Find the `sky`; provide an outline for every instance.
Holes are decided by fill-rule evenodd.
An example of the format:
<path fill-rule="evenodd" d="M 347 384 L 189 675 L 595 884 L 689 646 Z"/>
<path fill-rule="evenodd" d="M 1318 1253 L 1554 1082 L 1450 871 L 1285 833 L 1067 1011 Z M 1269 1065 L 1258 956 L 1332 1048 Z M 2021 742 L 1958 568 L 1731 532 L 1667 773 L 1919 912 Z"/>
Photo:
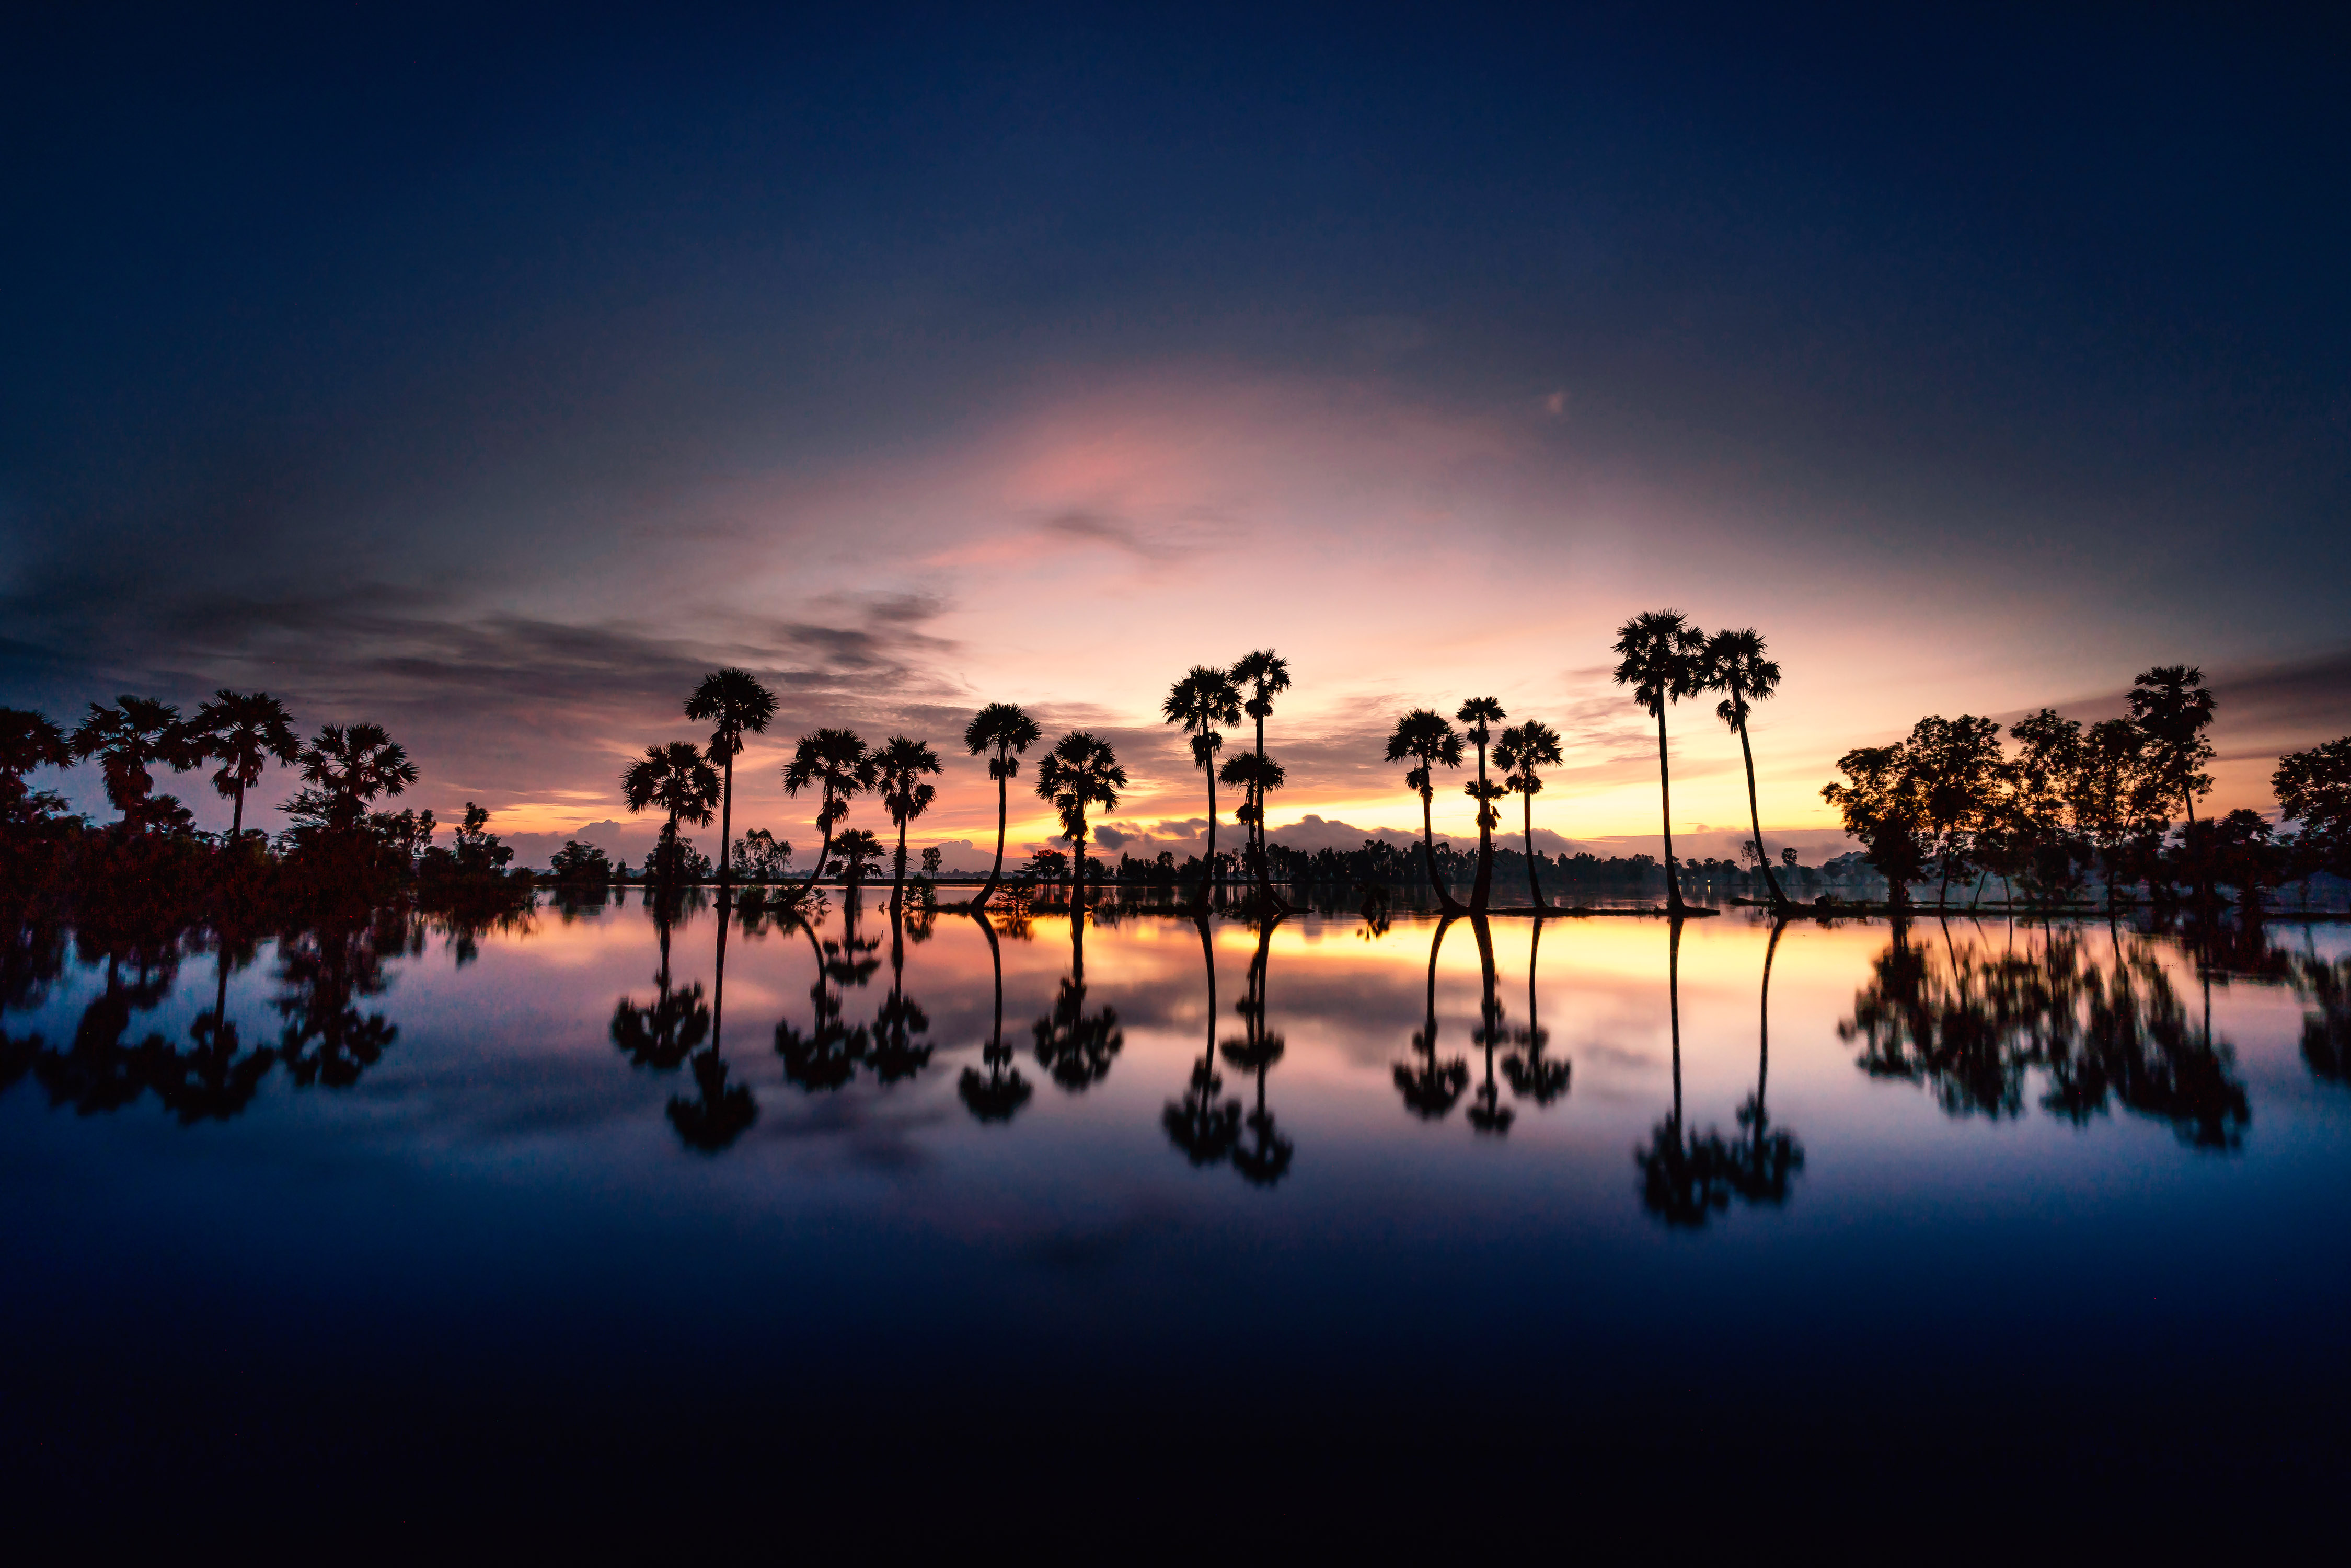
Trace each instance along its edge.
<path fill-rule="evenodd" d="M 304 722 L 381 721 L 423 770 L 408 800 L 450 819 L 476 800 L 532 861 L 573 834 L 639 855 L 653 830 L 622 809 L 618 775 L 646 744 L 698 736 L 678 710 L 704 671 L 738 664 L 778 689 L 780 716 L 738 763 L 736 821 L 809 844 L 813 810 L 777 779 L 795 736 L 820 724 L 930 739 L 948 758 L 940 804 L 912 835 L 975 868 L 993 848 L 995 793 L 957 737 L 975 707 L 999 699 L 1112 739 L 1133 780 L 1102 843 L 1134 853 L 1196 848 L 1206 788 L 1157 706 L 1185 669 L 1273 647 L 1294 670 L 1268 734 L 1290 779 L 1270 813 L 1281 840 L 1310 846 L 1418 828 L 1418 806 L 1380 749 L 1399 712 L 1489 695 L 1568 739 L 1536 810 L 1540 848 L 1656 849 L 1656 730 L 1609 677 L 1615 626 L 1650 608 L 1761 632 L 1786 677 L 1752 727 L 1765 838 L 1816 857 L 1845 847 L 1818 793 L 1844 750 L 1896 737 L 1926 713 L 2113 715 L 2138 669 L 2197 663 L 2221 696 L 2215 806 L 2263 808 L 2277 753 L 2351 732 L 2351 308 L 2342 289 L 2351 133 L 2345 32 L 2319 11 L 1782 16 L 1738 8 L 834 10 L 361 5 L 162 16 L 89 6 L 14 22 L 0 58 L 0 701 L 68 718 L 123 691 L 193 705 L 220 685 L 277 692 Z M 1677 848 L 1727 855 L 1747 833 L 1739 748 L 1706 702 L 1671 711 Z M 1015 796 L 1014 848 L 1043 846 L 1047 808 Z M 1471 802 L 1445 792 L 1438 830 L 1471 833 Z M 227 811 L 193 776 L 176 786 L 217 827 Z M 90 769 L 51 782 L 106 815 Z"/>

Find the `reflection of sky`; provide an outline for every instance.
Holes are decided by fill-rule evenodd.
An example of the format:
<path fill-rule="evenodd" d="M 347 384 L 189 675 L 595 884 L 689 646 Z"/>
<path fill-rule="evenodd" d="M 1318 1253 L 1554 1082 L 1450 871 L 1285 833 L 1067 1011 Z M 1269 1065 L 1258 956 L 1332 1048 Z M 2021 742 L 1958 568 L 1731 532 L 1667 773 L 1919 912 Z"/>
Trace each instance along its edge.
<path fill-rule="evenodd" d="M 785 716 L 744 758 L 740 822 L 810 837 L 774 769 L 789 737 L 821 721 L 950 741 L 977 704 L 1000 698 L 1112 733 L 1136 779 L 1113 831 L 1184 845 L 1202 792 L 1153 708 L 1176 674 L 1270 643 L 1297 668 L 1271 735 L 1292 779 L 1272 817 L 1405 828 L 1417 814 L 1377 743 L 1398 709 L 1489 693 L 1568 736 L 1538 823 L 1581 842 L 1655 833 L 1651 737 L 1604 678 L 1613 627 L 1654 606 L 1764 632 L 1788 675 L 1755 730 L 1764 821 L 1813 854 L 1834 838 L 1817 794 L 1836 755 L 1935 713 L 2108 712 L 2137 669 L 2200 660 L 2222 685 L 2219 806 L 2259 804 L 2275 751 L 2351 730 L 2341 629 L 2345 311 L 2335 280 L 2345 110 L 2323 61 L 2283 24 L 2050 25 L 2030 46 L 1903 17 L 1870 30 L 1734 12 L 1705 23 L 1520 19 L 1441 37 L 1247 19 L 1245 48 L 1200 22 L 698 25 L 640 21 L 561 39 L 484 20 L 476 48 L 388 55 L 359 23 L 122 30 L 73 15 L 1 64 L 20 244 L 0 257 L 12 297 L 41 301 L 0 328 L 0 700 L 68 713 L 127 688 L 191 703 L 222 683 L 279 690 L 307 721 L 377 717 L 413 747 L 444 820 L 476 799 L 540 861 L 562 833 L 620 818 L 614 780 L 710 666 L 741 662 L 778 686 Z M 1744 835 L 1736 750 L 1702 704 L 1677 714 L 1677 830 L 1718 855 Z M 986 843 L 994 805 L 980 768 L 956 756 L 921 838 Z M 1046 813 L 1018 797 L 1017 842 L 1045 836 Z M 1463 832 L 1468 804 L 1448 789 L 1438 823 Z M 637 859 L 650 829 L 606 830 Z"/>

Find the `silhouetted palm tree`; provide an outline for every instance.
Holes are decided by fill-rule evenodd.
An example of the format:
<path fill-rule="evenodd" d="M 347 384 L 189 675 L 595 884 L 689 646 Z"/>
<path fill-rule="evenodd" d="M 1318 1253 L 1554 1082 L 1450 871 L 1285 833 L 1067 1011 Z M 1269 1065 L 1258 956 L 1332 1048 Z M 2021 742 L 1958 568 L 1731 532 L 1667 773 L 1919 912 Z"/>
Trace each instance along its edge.
<path fill-rule="evenodd" d="M 1462 739 L 1442 715 L 1429 709 L 1416 709 L 1400 717 L 1386 745 L 1385 759 L 1390 762 L 1414 758 L 1419 765 L 1406 774 L 1405 784 L 1418 794 L 1424 808 L 1424 838 L 1426 862 L 1431 884 L 1447 914 L 1460 914 L 1462 906 L 1455 900 L 1437 869 L 1433 835 L 1433 767 L 1440 765 L 1458 769 L 1464 758 Z"/>
<path fill-rule="evenodd" d="M 246 791 L 258 782 L 271 759 L 288 765 L 298 762 L 301 747 L 289 714 L 278 700 L 266 693 L 241 694 L 223 687 L 212 701 L 201 705 L 187 727 L 187 738 L 205 758 L 223 764 L 211 779 L 218 794 L 234 801 L 231 844 L 240 839 Z"/>
<path fill-rule="evenodd" d="M 980 1122 L 1008 1122 L 1031 1095 L 1031 1087 L 1012 1064 L 1013 1053 L 1003 1039 L 1003 989 L 1000 946 L 994 925 L 976 907 L 972 915 L 981 926 L 989 946 L 994 984 L 994 1007 L 991 1036 L 981 1052 L 986 1072 L 966 1066 L 959 1078 L 957 1092 L 972 1114 Z"/>
<path fill-rule="evenodd" d="M 148 826 L 153 780 L 149 767 L 159 762 L 178 771 L 193 766 L 196 759 L 183 734 L 177 709 L 169 704 L 124 694 L 112 709 L 92 703 L 83 722 L 72 735 L 69 744 L 76 758 L 99 758 L 105 790 L 110 803 L 122 812 L 125 824 Z"/>
<path fill-rule="evenodd" d="M 1535 852 L 1531 841 L 1531 800 L 1544 787 L 1538 768 L 1561 764 L 1562 758 L 1559 734 L 1541 721 L 1530 720 L 1504 730 L 1498 738 L 1493 751 L 1495 766 L 1503 770 L 1505 789 L 1521 795 L 1525 849 L 1531 902 L 1538 911 L 1550 908 L 1541 891 Z"/>
<path fill-rule="evenodd" d="M 1412 1049 L 1419 1054 L 1419 1061 L 1393 1064 L 1392 1077 L 1408 1109 L 1424 1120 L 1437 1121 L 1446 1116 L 1467 1087 L 1468 1076 L 1467 1062 L 1458 1057 L 1441 1063 L 1435 1054 L 1439 1030 L 1435 1008 L 1436 976 L 1439 952 L 1452 917 L 1441 916 L 1432 940 L 1427 973 L 1426 1010 L 1424 1027 L 1412 1037 Z"/>
<path fill-rule="evenodd" d="M 1464 786 L 1464 791 L 1478 802 L 1477 819 L 1479 833 L 1479 848 L 1470 905 L 1471 912 L 1482 915 L 1489 904 L 1493 856 L 1492 832 L 1499 819 L 1493 803 L 1501 797 L 1504 789 L 1489 781 L 1486 767 L 1487 751 L 1491 737 L 1490 725 L 1507 716 L 1498 701 L 1490 696 L 1466 700 L 1455 716 L 1467 727 L 1466 737 L 1477 750 L 1478 777 Z"/>
<path fill-rule="evenodd" d="M 820 849 L 801 896 L 811 895 L 831 855 L 834 825 L 847 815 L 852 797 L 876 787 L 876 763 L 862 738 L 847 729 L 821 728 L 799 738 L 793 758 L 782 771 L 787 794 L 795 797 L 812 785 L 820 788 L 821 803 L 817 820 L 821 836 Z"/>
<path fill-rule="evenodd" d="M 1496 1135 L 1506 1134 L 1515 1116 L 1514 1109 L 1501 1104 L 1495 1075 L 1495 1052 L 1498 1046 L 1509 1040 L 1503 1008 L 1499 999 L 1489 926 L 1484 916 L 1472 915 L 1472 925 L 1478 940 L 1481 971 L 1480 1022 L 1472 1041 L 1484 1046 L 1485 1075 L 1467 1114 L 1475 1132 Z"/>
<path fill-rule="evenodd" d="M 1269 648 L 1247 653 L 1231 670 L 1233 681 L 1249 685 L 1250 693 L 1243 709 L 1255 723 L 1255 757 L 1258 766 L 1258 783 L 1251 792 L 1253 855 L 1260 899 L 1270 908 L 1282 904 L 1273 891 L 1266 837 L 1264 789 L 1277 787 L 1279 782 L 1268 783 L 1270 764 L 1265 753 L 1265 721 L 1272 712 L 1273 697 L 1290 687 L 1291 680 L 1287 662 Z"/>
<path fill-rule="evenodd" d="M 298 759 L 303 779 L 323 797 L 325 821 L 330 828 L 347 831 L 358 826 L 374 800 L 381 796 L 398 796 L 419 778 L 419 772 L 402 747 L 376 724 L 363 723 L 348 726 L 324 725 Z"/>
<path fill-rule="evenodd" d="M 987 881 L 969 906 L 975 913 L 982 910 L 1000 883 L 1007 827 L 1008 781 L 1019 773 L 1019 756 L 1038 741 L 1041 734 L 1036 722 L 1016 705 L 992 702 L 982 708 L 967 725 L 963 737 L 969 755 L 988 755 L 988 773 L 999 787 L 999 822 L 996 858 Z"/>
<path fill-rule="evenodd" d="M 1190 737 L 1194 763 L 1207 776 L 1208 814 L 1207 850 L 1202 858 L 1203 878 L 1196 897 L 1198 907 L 1207 908 L 1211 896 L 1217 864 L 1215 846 L 1217 821 L 1215 760 L 1223 740 L 1217 727 L 1239 722 L 1242 698 L 1231 674 L 1210 666 L 1194 666 L 1171 690 L 1162 706 L 1165 722 L 1180 725 Z"/>
<path fill-rule="evenodd" d="M 1539 1024 L 1537 981 L 1539 949 L 1544 925 L 1539 921 L 1533 925 L 1530 952 L 1528 1026 L 1513 1032 L 1513 1041 L 1520 1049 L 1504 1061 L 1504 1072 L 1516 1096 L 1532 1100 L 1539 1106 L 1547 1106 L 1568 1092 L 1572 1071 L 1570 1062 L 1551 1061 L 1546 1054 L 1550 1036 Z"/>
<path fill-rule="evenodd" d="M 0 821 L 15 821 L 34 798 L 23 776 L 39 767 L 67 767 L 74 756 L 62 728 L 37 712 L 0 706 Z"/>
<path fill-rule="evenodd" d="M 1221 782 L 1245 789 L 1250 804 L 1241 809 L 1252 813 L 1249 822 L 1254 828 L 1261 818 L 1268 792 L 1286 785 L 1286 771 L 1279 761 L 1255 754 L 1246 753 L 1226 760 L 1217 773 Z M 1259 843 L 1249 845 L 1260 907 L 1279 914 L 1289 906 L 1273 894 L 1270 873 L 1270 860 Z"/>
<path fill-rule="evenodd" d="M 1621 660 L 1613 676 L 1616 684 L 1633 686 L 1635 702 L 1655 717 L 1657 724 L 1668 913 L 1677 918 L 1685 913 L 1671 838 L 1669 764 L 1666 716 L 1667 704 L 1696 694 L 1700 688 L 1705 634 L 1688 624 L 1679 612 L 1644 612 L 1623 624 L 1614 649 Z"/>
<path fill-rule="evenodd" d="M 706 756 L 723 769 L 719 877 L 722 891 L 730 884 L 732 767 L 747 733 L 764 733 L 777 712 L 777 697 L 748 672 L 731 666 L 705 675 L 685 703 L 684 714 L 690 720 L 713 722 L 714 727 Z"/>
<path fill-rule="evenodd" d="M 1782 674 L 1778 664 L 1766 656 L 1764 642 L 1754 629 L 1719 632 L 1707 640 L 1702 656 L 1704 687 L 1724 693 L 1717 713 L 1740 738 L 1746 776 L 1756 852 L 1773 910 L 1783 914 L 1790 906 L 1773 872 L 1771 856 L 1761 833 L 1759 807 L 1748 721 L 1751 705 L 1774 696 Z"/>
<path fill-rule="evenodd" d="M 1039 763 L 1036 793 L 1055 807 L 1071 847 L 1071 918 L 1082 921 L 1088 807 L 1114 808 L 1128 780 L 1111 747 L 1086 731 L 1066 734 Z"/>
<path fill-rule="evenodd" d="M 936 789 L 922 776 L 941 774 L 944 768 L 935 751 L 926 744 L 903 736 L 893 736 L 876 757 L 879 794 L 899 832 L 893 862 L 894 874 L 891 908 L 895 913 L 901 906 L 907 863 L 906 837 L 909 822 L 925 812 L 936 799 Z"/>
<path fill-rule="evenodd" d="M 645 754 L 623 771 L 622 787 L 624 804 L 632 814 L 657 807 L 667 815 L 656 859 L 658 881 L 674 881 L 682 866 L 683 852 L 677 832 L 680 820 L 706 827 L 721 800 L 722 789 L 719 774 L 693 743 L 682 741 L 649 746 Z"/>

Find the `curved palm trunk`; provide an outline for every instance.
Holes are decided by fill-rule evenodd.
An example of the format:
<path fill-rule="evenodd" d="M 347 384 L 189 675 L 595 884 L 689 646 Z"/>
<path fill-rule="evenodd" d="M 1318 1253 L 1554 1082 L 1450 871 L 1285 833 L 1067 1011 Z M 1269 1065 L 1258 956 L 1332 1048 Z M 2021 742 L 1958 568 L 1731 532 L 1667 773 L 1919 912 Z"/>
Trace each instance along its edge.
<path fill-rule="evenodd" d="M 982 926 L 990 948 L 994 983 L 994 1010 L 990 1051 L 1000 1050 L 1002 1046 L 1002 1030 L 1003 992 L 1000 947 L 991 923 L 977 913 L 975 905 L 975 917 Z"/>
<path fill-rule="evenodd" d="M 1789 904 L 1778 883 L 1761 833 L 1760 814 L 1752 758 L 1742 702 L 1740 706 L 1740 716 L 1738 727 L 1745 767 L 1750 807 L 1750 821 L 1759 860 L 1772 906 L 1776 910 L 1784 909 Z M 1739 701 L 1735 692 L 1732 700 Z"/>
<path fill-rule="evenodd" d="M 1780 923 L 1774 922 L 1767 946 L 1761 981 L 1759 1028 L 1759 1062 L 1754 1125 L 1754 1143 L 1760 1169 L 1766 1122 L 1765 1099 L 1768 1076 L 1769 989 L 1773 958 L 1784 927 Z"/>
<path fill-rule="evenodd" d="M 1478 804 L 1478 823 L 1479 834 L 1479 858 L 1469 908 L 1473 914 L 1482 914 L 1487 910 L 1490 891 L 1493 850 L 1490 822 L 1491 804 L 1486 794 L 1488 786 L 1485 745 L 1482 741 L 1478 744 L 1479 794 Z"/>
<path fill-rule="evenodd" d="M 1287 913 L 1291 905 L 1275 894 L 1271 878 L 1266 820 L 1267 797 L 1263 782 L 1265 770 L 1264 716 L 1255 716 L 1256 755 L 1259 767 L 1259 778 L 1252 787 L 1256 816 L 1252 830 L 1256 843 L 1258 883 L 1260 898 L 1265 907 Z"/>
<path fill-rule="evenodd" d="M 1541 894 L 1531 841 L 1531 792 L 1522 795 L 1525 846 L 1531 904 L 1537 911 L 1547 911 L 1550 907 Z"/>
<path fill-rule="evenodd" d="M 1434 857 L 1433 829 L 1433 789 L 1423 789 L 1425 862 L 1432 887 L 1440 900 L 1441 908 L 1449 915 L 1462 914 L 1462 907 L 1452 895 L 1438 873 Z M 1424 769 L 1433 768 L 1433 764 L 1425 762 Z"/>
<path fill-rule="evenodd" d="M 981 911 L 999 884 L 1006 836 L 1008 808 L 1008 777 L 1001 771 L 998 773 L 999 787 L 999 821 L 998 837 L 994 864 L 987 881 L 969 906 L 974 913 Z M 999 764 L 1004 760 L 999 754 Z"/>
<path fill-rule="evenodd" d="M 1669 916 L 1678 917 L 1686 912 L 1678 883 L 1677 867 L 1673 849 L 1670 817 L 1670 777 L 1665 706 L 1661 700 L 1656 708 L 1658 734 L 1665 854 Z M 1677 1049 L 1677 1082 L 1678 1085 L 1678 1057 Z"/>
<path fill-rule="evenodd" d="M 808 880 L 803 885 L 802 894 L 804 898 L 813 894 L 818 882 L 824 871 L 829 856 L 832 832 L 831 794 L 828 788 L 820 812 L 821 834 L 820 851 Z"/>

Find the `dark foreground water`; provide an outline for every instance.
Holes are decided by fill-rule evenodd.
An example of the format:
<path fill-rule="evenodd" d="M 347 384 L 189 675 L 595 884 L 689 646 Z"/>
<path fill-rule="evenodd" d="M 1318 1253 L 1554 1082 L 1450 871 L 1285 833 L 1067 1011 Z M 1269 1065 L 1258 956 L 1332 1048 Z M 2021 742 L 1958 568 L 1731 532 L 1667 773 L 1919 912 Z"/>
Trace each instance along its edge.
<path fill-rule="evenodd" d="M 1677 939 L 1651 919 L 1395 925 L 1293 916 L 1269 931 L 1155 917 L 992 931 L 960 916 L 901 934 L 871 901 L 852 925 L 728 927 L 705 905 L 666 923 L 631 902 L 467 936 L 392 916 L 232 954 L 126 952 L 15 953 L 0 1148 L 0 1468 L 18 1526 L 94 1537 L 148 1524 L 181 1541 L 291 1527 L 319 1543 L 495 1520 L 548 1538 L 649 1528 L 683 1551 L 747 1533 L 776 1547 L 934 1537 L 979 1549 L 1247 1554 L 1273 1537 L 1479 1542 L 1531 1525 L 1555 1542 L 1730 1539 L 1799 1550 L 1857 1541 L 2251 1538 L 2338 1515 L 2351 1448 L 2351 947 L 2339 926 L 2230 934 L 2224 951 L 2101 925 L 1690 922 Z"/>

